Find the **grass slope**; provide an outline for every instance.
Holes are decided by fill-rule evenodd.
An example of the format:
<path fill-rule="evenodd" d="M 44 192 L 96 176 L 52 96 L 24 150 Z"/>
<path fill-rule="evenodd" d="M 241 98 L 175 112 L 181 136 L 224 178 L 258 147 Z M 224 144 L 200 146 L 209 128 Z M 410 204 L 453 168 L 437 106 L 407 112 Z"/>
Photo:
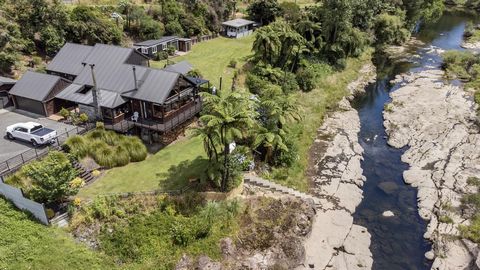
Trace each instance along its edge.
<path fill-rule="evenodd" d="M 251 50 L 254 38 L 254 34 L 248 37 L 237 39 L 232 39 L 221 37 L 195 44 L 190 52 L 185 55 L 176 57 L 169 60 L 177 63 L 186 60 L 191 63 L 194 67 L 200 71 L 204 78 L 210 80 L 211 86 L 215 86 L 219 89 L 219 78 L 223 76 L 222 89 L 230 89 L 234 72 L 234 69 L 227 67 L 232 59 L 238 60 L 237 67 L 243 66 L 245 62 L 245 58 L 252 54 Z M 151 67 L 163 68 L 167 61 L 151 61 Z"/>
<path fill-rule="evenodd" d="M 77 243 L 64 232 L 58 229 L 46 227 L 29 219 L 26 214 L 17 210 L 8 202 L 0 197 L 0 269 L 46 269 L 50 270 L 77 269 L 111 269 L 112 265 L 104 258 L 100 254 L 96 253 Z"/>
<path fill-rule="evenodd" d="M 131 163 L 123 167 L 115 168 L 107 171 L 106 175 L 99 179 L 91 185 L 82 189 L 79 194 L 80 197 L 93 197 L 100 194 L 126 192 L 145 191 L 159 189 L 168 189 L 166 190 L 178 189 L 186 185 L 189 178 L 199 174 L 199 172 L 205 168 L 207 162 L 202 143 L 200 138 L 188 138 L 168 146 L 152 156 L 148 157 L 145 161 L 136 163 Z"/>

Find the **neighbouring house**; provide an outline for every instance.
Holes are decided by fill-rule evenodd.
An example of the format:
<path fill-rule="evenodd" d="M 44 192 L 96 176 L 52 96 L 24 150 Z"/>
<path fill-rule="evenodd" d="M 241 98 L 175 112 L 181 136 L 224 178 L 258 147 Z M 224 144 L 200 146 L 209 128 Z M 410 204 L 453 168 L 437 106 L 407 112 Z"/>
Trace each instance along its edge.
<path fill-rule="evenodd" d="M 10 92 L 17 108 L 48 116 L 59 111 L 63 107 L 71 109 L 76 108 L 80 111 L 86 113 L 92 118 L 100 116 L 108 128 L 121 132 L 126 132 L 134 128 L 162 134 L 168 132 L 192 118 L 202 110 L 202 102 L 198 94 L 202 86 L 207 85 L 207 80 L 186 76 L 192 67 L 188 62 L 181 62 L 162 69 L 150 68 L 148 58 L 134 49 L 102 44 L 91 46 L 67 43 L 49 64 L 46 69 L 47 74 L 28 72 L 21 78 Z"/>
<path fill-rule="evenodd" d="M 13 104 L 11 100 L 8 95 L 9 92 L 16 82 L 16 80 L 9 78 L 0 76 L 0 109 L 3 108 L 13 105 Z"/>
<path fill-rule="evenodd" d="M 237 38 L 239 38 L 247 36 L 252 34 L 255 26 L 257 24 L 253 21 L 248 20 L 244 19 L 235 19 L 233 20 L 227 21 L 222 23 L 223 29 L 223 34 L 228 37 Z"/>
<path fill-rule="evenodd" d="M 158 52 L 167 50 L 168 47 L 173 47 L 176 49 L 174 50 L 179 50 L 179 38 L 176 36 L 166 36 L 156 40 L 149 40 L 133 44 L 133 47 L 140 52 L 145 55 L 151 58 L 154 58 Z"/>
<path fill-rule="evenodd" d="M 35 113 L 44 116 L 48 116 L 60 110 L 62 106 L 66 106 L 62 100 L 55 100 L 55 96 L 70 84 L 68 80 L 57 76 L 29 71 L 27 71 L 17 83 L 12 88 L 9 93 L 13 100 L 14 106 L 18 109 Z"/>

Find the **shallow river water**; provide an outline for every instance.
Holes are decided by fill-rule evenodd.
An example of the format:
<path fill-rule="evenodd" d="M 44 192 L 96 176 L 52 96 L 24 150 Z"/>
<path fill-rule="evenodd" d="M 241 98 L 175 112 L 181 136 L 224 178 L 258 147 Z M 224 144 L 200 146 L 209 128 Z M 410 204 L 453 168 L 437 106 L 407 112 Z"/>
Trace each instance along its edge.
<path fill-rule="evenodd" d="M 446 12 L 437 22 L 427 25 L 422 25 L 415 37 L 424 43 L 411 49 L 414 55 L 408 59 L 392 62 L 377 56 L 376 62 L 378 77 L 376 82 L 367 87 L 367 95 L 355 101 L 355 108 L 358 110 L 361 122 L 361 130 L 359 134 L 359 140 L 365 151 L 362 166 L 367 180 L 364 186 L 364 199 L 358 207 L 354 216 L 354 223 L 365 226 L 372 236 L 371 249 L 374 261 L 373 269 L 383 270 L 430 269 L 432 263 L 424 258 L 424 253 L 431 249 L 431 243 L 423 239 L 423 235 L 426 230 L 426 223 L 418 216 L 416 199 L 417 189 L 404 184 L 402 174 L 409 166 L 401 161 L 401 156 L 406 149 L 395 149 L 387 145 L 382 113 L 385 105 L 390 102 L 389 92 L 397 90 L 401 85 L 388 83 L 398 74 L 410 71 L 414 72 L 426 69 L 437 68 L 441 65 L 441 58 L 436 49 L 448 50 L 453 49 L 459 49 L 466 23 L 473 18 L 465 14 L 457 12 Z M 391 211 L 396 215 L 392 218 L 386 218 L 381 215 L 385 211 Z"/>

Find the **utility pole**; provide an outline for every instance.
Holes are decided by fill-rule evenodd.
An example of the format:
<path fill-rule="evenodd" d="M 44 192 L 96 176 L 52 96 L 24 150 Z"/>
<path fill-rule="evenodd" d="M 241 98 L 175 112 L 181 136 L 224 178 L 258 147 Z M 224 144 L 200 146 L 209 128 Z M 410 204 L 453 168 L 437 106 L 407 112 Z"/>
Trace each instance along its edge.
<path fill-rule="evenodd" d="M 97 120 L 103 120 L 103 118 L 101 108 L 101 97 L 100 92 L 97 87 L 97 85 L 94 68 L 95 66 L 95 64 L 90 64 L 92 78 L 93 84 L 92 92 L 93 104 L 95 116 Z"/>

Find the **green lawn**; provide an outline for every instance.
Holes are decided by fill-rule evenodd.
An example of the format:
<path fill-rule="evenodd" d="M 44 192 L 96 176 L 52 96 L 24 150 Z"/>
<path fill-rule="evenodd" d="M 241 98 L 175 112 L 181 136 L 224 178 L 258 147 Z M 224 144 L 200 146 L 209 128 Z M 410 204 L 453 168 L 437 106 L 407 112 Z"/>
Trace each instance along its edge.
<path fill-rule="evenodd" d="M 90 185 L 82 189 L 79 194 L 80 197 L 93 197 L 100 194 L 126 192 L 145 191 L 159 189 L 169 190 L 181 188 L 185 186 L 190 178 L 198 176 L 205 167 L 207 162 L 202 143 L 200 138 L 187 138 L 170 145 L 149 157 L 144 162 L 132 163 L 122 167 L 111 169 L 102 177 Z"/>
<path fill-rule="evenodd" d="M 0 269 L 37 269 L 41 270 L 86 269 L 112 269 L 113 266 L 106 257 L 99 253 L 95 253 L 85 246 L 76 243 L 68 234 L 61 230 L 47 227 L 29 219 L 26 214 L 17 210 L 8 202 L 0 197 Z"/>
<path fill-rule="evenodd" d="M 222 88 L 226 89 L 231 87 L 234 70 L 228 66 L 231 60 L 234 59 L 238 61 L 237 68 L 242 67 L 246 61 L 245 58 L 252 54 L 251 50 L 254 38 L 254 34 L 248 37 L 237 39 L 232 39 L 221 37 L 195 44 L 190 52 L 185 55 L 172 58 L 168 61 L 178 62 L 186 60 L 191 63 L 194 67 L 200 71 L 204 78 L 210 80 L 211 84 L 219 88 L 220 77 L 223 77 Z M 151 67 L 162 68 L 165 66 L 166 61 L 151 61 Z"/>

